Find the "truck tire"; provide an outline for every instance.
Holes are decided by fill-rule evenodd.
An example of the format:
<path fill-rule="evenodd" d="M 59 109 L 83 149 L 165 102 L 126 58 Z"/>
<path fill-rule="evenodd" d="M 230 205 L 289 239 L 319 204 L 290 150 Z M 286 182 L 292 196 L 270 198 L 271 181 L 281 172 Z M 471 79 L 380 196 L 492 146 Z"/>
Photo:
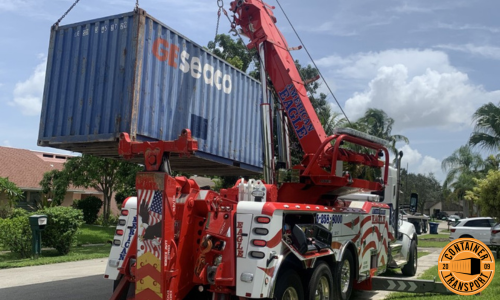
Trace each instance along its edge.
<path fill-rule="evenodd" d="M 347 250 L 344 254 L 340 262 L 337 262 L 335 271 L 334 276 L 333 284 L 334 290 L 334 298 L 340 300 L 349 300 L 352 293 L 356 270 L 354 264 L 354 260 L 353 256 L 351 252 Z"/>
<path fill-rule="evenodd" d="M 273 299 L 278 300 L 304 300 L 304 293 L 303 289 L 302 282 L 297 272 L 292 269 L 285 269 L 280 275 L 277 281 Z"/>
<path fill-rule="evenodd" d="M 125 289 L 126 292 L 122 293 L 119 298 L 116 299 L 119 300 L 126 300 L 130 298 L 133 298 L 134 294 L 135 294 L 135 283 L 133 283 L 127 282 Z M 115 280 L 114 281 L 113 288 L 113 292 L 115 291 L 124 275 L 120 274 L 118 278 Z M 134 288 L 131 289 L 131 287 L 134 287 Z"/>
<path fill-rule="evenodd" d="M 418 260 L 417 245 L 415 240 L 412 240 L 409 251 L 410 251 L 409 256 L 408 262 L 406 264 L 402 269 L 402 271 L 403 275 L 408 276 L 414 276 L 416 273 L 418 265 Z"/>
<path fill-rule="evenodd" d="M 330 268 L 328 264 L 322 261 L 320 261 L 312 273 L 309 277 L 309 281 L 307 289 L 307 294 L 306 299 L 311 300 L 321 299 L 322 300 L 333 300 L 333 277 Z"/>

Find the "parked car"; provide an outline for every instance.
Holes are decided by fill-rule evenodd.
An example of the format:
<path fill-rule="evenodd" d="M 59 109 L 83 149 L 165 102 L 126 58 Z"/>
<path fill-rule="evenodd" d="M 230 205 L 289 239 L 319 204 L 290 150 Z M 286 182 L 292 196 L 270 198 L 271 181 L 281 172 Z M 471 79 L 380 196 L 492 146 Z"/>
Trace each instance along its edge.
<path fill-rule="evenodd" d="M 459 217 L 461 216 L 456 215 L 450 215 L 447 219 L 448 221 L 453 222 L 457 221 L 463 218 Z"/>
<path fill-rule="evenodd" d="M 434 217 L 439 220 L 447 220 L 448 216 L 449 215 L 445 212 L 440 212 L 436 213 Z"/>
<path fill-rule="evenodd" d="M 496 225 L 491 228 L 491 234 L 490 241 L 490 245 L 500 247 L 500 223 L 497 223 Z"/>
<path fill-rule="evenodd" d="M 456 222 L 450 230 L 449 240 L 452 241 L 459 238 L 474 238 L 479 240 L 487 245 L 490 245 L 490 239 L 492 227 L 496 224 L 495 220 L 489 217 L 476 217 L 474 218 L 462 219 Z"/>

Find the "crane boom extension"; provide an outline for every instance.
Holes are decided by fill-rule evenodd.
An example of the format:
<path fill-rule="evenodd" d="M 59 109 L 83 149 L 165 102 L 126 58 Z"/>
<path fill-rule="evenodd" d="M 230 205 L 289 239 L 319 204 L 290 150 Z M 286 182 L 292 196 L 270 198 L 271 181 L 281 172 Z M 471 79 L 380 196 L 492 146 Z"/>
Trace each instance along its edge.
<path fill-rule="evenodd" d="M 265 69 L 270 78 L 277 93 L 280 102 L 298 139 L 305 154 L 301 165 L 293 168 L 301 170 L 300 178 L 300 184 L 285 184 L 281 186 L 278 199 L 295 199 L 300 202 L 316 203 L 320 196 L 327 193 L 339 195 L 352 192 L 356 190 L 382 190 L 383 186 L 380 182 L 376 182 L 353 178 L 342 170 L 342 164 L 336 165 L 342 161 L 378 168 L 385 166 L 386 175 L 389 163 L 387 150 L 384 146 L 386 141 L 362 134 L 361 138 L 338 133 L 328 138 L 307 95 L 306 88 L 292 57 L 289 52 L 288 44 L 282 34 L 276 26 L 276 19 L 273 14 L 272 7 L 259 0 L 240 0 L 231 2 L 231 10 L 234 14 L 234 27 L 239 26 L 242 33 L 250 39 L 249 49 L 264 47 L 264 53 L 260 57 L 264 61 Z M 347 141 L 369 149 L 372 154 L 364 154 L 338 148 L 344 139 Z M 302 194 L 305 190 L 305 185 L 309 186 L 305 195 L 308 200 L 297 196 Z M 379 153 L 384 153 L 385 163 L 379 161 Z M 381 183 L 386 184 L 387 175 Z M 331 143 L 336 144 L 332 148 Z"/>
<path fill-rule="evenodd" d="M 280 101 L 286 112 L 303 149 L 306 154 L 315 153 L 326 138 L 325 132 L 310 102 L 303 82 L 295 65 L 294 61 L 289 52 L 287 43 L 279 30 L 275 25 L 276 21 L 270 6 L 261 1 L 248 0 L 246 1 L 233 1 L 231 4 L 231 9 L 235 14 L 235 21 L 236 25 L 240 26 L 243 34 L 247 36 L 251 41 L 248 45 L 248 49 L 259 48 L 260 44 L 264 43 L 265 55 L 265 68 L 278 94 Z"/>

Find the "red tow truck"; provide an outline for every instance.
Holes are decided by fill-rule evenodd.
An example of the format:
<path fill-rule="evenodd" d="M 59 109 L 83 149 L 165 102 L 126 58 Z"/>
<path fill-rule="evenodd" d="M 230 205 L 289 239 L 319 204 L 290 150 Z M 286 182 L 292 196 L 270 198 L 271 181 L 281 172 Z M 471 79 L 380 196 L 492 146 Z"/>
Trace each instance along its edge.
<path fill-rule="evenodd" d="M 126 133 L 121 135 L 119 153 L 125 160 L 140 156 L 144 158 L 145 171 L 137 174 L 136 185 L 138 196 L 129 198 L 124 202 L 104 277 L 115 281 L 112 299 L 163 300 L 192 298 L 231 299 L 350 299 L 353 289 L 374 290 L 378 289 L 413 292 L 447 292 L 439 282 L 380 277 L 387 269 L 402 268 L 404 275 L 414 275 L 417 268 L 417 235 L 413 225 L 398 218 L 399 153 L 396 169 L 391 167 L 385 141 L 351 129 L 339 129 L 331 136 L 327 136 L 307 96 L 306 90 L 284 38 L 277 28 L 272 6 L 256 0 L 231 1 L 235 29 L 250 39 L 249 49 L 257 49 L 261 63 L 262 84 L 269 78 L 278 96 L 278 109 L 272 109 L 272 99 L 263 99 L 262 108 L 265 161 L 263 180 L 242 178 L 231 188 L 218 192 L 200 188 L 193 179 L 170 176 L 169 157 L 173 155 L 189 156 L 197 150 L 197 143 L 186 128 L 175 141 L 133 142 Z M 304 152 L 303 160 L 299 165 L 291 166 L 287 127 L 294 131 Z M 375 180 L 357 178 L 349 172 L 347 166 L 366 169 L 378 175 Z M 280 149 L 275 163 L 273 149 L 273 135 L 278 136 Z M 278 113 L 278 132 L 273 132 L 271 111 Z"/>

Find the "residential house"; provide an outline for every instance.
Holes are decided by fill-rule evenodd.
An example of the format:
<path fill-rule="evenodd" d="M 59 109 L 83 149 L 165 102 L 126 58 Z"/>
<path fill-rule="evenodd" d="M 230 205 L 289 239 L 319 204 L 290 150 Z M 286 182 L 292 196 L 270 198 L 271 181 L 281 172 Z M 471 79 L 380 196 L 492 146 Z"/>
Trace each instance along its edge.
<path fill-rule="evenodd" d="M 463 203 L 454 203 L 447 201 L 433 201 L 435 202 L 431 202 L 425 203 L 424 212 L 426 214 L 432 216 L 439 212 L 445 212 L 449 215 L 459 215 L 464 216 L 464 208 Z"/>
<path fill-rule="evenodd" d="M 42 180 L 44 173 L 55 169 L 62 170 L 64 162 L 72 156 L 68 155 L 14 148 L 6 147 L 0 147 L 0 177 L 8 177 L 11 182 L 15 183 L 18 187 L 24 191 L 24 199 L 18 203 L 18 206 L 30 210 L 36 207 L 36 203 L 40 201 L 42 197 L 40 182 Z M 74 200 L 79 200 L 89 196 L 96 196 L 102 199 L 103 197 L 102 193 L 92 189 L 87 189 L 70 186 L 67 191 L 66 195 L 62 204 L 64 206 L 70 206 Z M 0 195 L 0 205 L 6 203 L 7 199 L 5 195 Z M 116 214 L 118 211 L 115 201 L 112 201 L 112 211 Z"/>

